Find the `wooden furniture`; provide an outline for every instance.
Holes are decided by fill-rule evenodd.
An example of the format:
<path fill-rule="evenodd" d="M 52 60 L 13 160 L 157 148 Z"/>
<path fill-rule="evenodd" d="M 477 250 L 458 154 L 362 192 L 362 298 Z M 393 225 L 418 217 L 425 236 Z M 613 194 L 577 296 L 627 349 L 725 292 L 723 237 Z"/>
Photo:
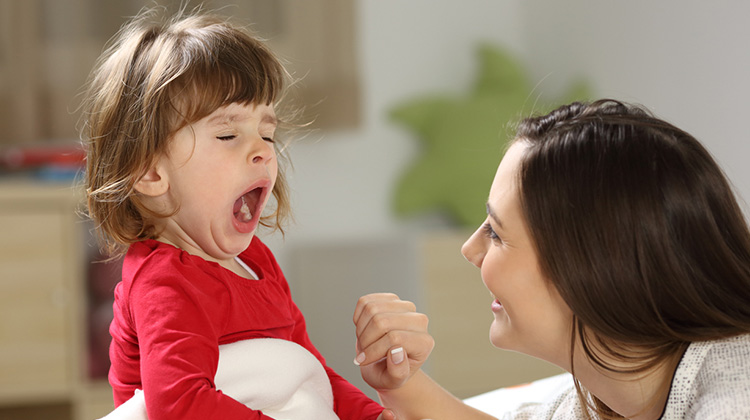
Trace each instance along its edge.
<path fill-rule="evenodd" d="M 0 182 L 0 328 L 0 418 L 26 419 L 47 418 L 91 420 L 108 412 L 112 406 L 112 396 L 106 381 L 90 381 L 86 374 L 86 333 L 85 329 L 86 287 L 86 228 L 76 211 L 82 199 L 80 191 L 64 184 L 45 184 L 26 181 Z"/>

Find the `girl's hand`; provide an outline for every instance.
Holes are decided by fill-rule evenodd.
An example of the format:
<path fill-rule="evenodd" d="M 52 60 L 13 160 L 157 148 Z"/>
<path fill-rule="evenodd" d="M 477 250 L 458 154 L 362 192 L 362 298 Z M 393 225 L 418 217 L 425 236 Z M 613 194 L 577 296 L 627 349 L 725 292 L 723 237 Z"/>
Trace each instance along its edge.
<path fill-rule="evenodd" d="M 392 410 L 386 409 L 378 416 L 377 420 L 398 420 L 395 414 Z"/>
<path fill-rule="evenodd" d="M 416 312 L 415 306 L 412 302 L 400 300 L 395 294 L 385 293 L 365 295 L 359 299 L 353 317 L 356 328 L 357 341 L 356 345 L 357 355 L 354 363 L 359 365 L 363 379 L 376 390 L 398 389 L 415 373 L 420 369 L 434 347 L 434 341 L 427 331 L 428 319 L 426 315 Z"/>

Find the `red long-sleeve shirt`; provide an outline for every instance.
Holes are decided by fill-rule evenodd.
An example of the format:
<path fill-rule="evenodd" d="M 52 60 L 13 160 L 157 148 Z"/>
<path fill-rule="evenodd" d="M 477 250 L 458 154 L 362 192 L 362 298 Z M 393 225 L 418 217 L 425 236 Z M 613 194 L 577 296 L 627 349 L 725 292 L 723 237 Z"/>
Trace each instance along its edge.
<path fill-rule="evenodd" d="M 115 404 L 120 405 L 131 397 L 136 389 L 144 389 L 149 420 L 172 419 L 270 419 L 259 411 L 253 410 L 217 390 L 214 382 L 219 356 L 219 345 L 252 338 L 276 338 L 295 342 L 310 351 L 323 365 L 330 380 L 334 397 L 334 410 L 341 419 L 375 419 L 383 408 L 329 368 L 307 335 L 304 317 L 292 300 L 288 284 L 270 250 L 255 237 L 247 250 L 239 256 L 259 276 L 259 280 L 245 279 L 220 266 L 161 242 L 149 240 L 133 244 L 124 259 L 122 278 L 115 291 L 114 318 L 110 328 L 112 339 L 110 350 L 111 365 L 109 379 L 114 391 Z"/>

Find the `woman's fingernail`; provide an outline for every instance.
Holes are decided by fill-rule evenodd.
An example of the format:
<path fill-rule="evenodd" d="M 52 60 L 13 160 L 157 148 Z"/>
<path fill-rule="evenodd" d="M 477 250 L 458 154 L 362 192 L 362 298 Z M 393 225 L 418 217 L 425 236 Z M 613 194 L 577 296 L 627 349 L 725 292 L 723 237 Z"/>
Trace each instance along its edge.
<path fill-rule="evenodd" d="M 392 359 L 392 360 L 395 364 L 399 364 L 403 362 L 404 358 L 404 352 L 402 347 L 398 347 L 398 348 L 393 349 L 390 351 Z"/>
<path fill-rule="evenodd" d="M 358 354 L 354 361 L 354 364 L 358 366 L 363 362 L 365 361 L 366 357 L 365 353 L 363 352 Z"/>

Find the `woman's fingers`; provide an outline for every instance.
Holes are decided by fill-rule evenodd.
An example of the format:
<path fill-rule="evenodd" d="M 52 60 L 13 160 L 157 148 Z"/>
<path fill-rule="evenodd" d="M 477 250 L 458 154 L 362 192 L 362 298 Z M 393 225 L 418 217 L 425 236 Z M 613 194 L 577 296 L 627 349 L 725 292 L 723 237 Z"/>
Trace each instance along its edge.
<path fill-rule="evenodd" d="M 397 347 L 390 350 L 386 359 L 386 367 L 389 378 L 391 382 L 391 387 L 401 386 L 410 376 L 410 364 L 408 361 L 408 356 L 406 350 L 402 347 Z"/>
<path fill-rule="evenodd" d="M 358 301 L 353 319 L 356 327 L 357 340 L 356 344 L 357 355 L 354 361 L 360 368 L 364 380 L 376 389 L 393 389 L 402 386 L 421 366 L 426 360 L 434 346 L 434 341 L 427 331 L 429 321 L 426 315 L 417 312 L 413 303 L 399 299 L 396 295 L 388 293 L 379 293 L 361 297 Z"/>
<path fill-rule="evenodd" d="M 369 323 L 372 318 L 378 314 L 389 313 L 393 313 L 416 312 L 416 307 L 412 302 L 400 300 L 397 295 L 390 293 L 378 293 L 367 295 L 360 298 L 354 312 L 353 321 L 357 327 L 363 328 Z"/>
<path fill-rule="evenodd" d="M 393 364 L 400 364 L 400 357 L 405 357 L 405 354 L 409 355 L 410 364 L 416 367 L 421 366 L 430 354 L 434 346 L 434 340 L 431 335 L 425 332 L 421 332 L 398 330 L 400 331 L 390 331 L 380 337 L 367 345 L 363 345 L 360 341 L 360 348 L 355 361 L 356 364 L 364 366 L 377 362 L 382 361 L 385 357 L 392 358 L 394 362 L 399 362 Z M 404 354 L 400 354 L 398 348 L 405 352 Z"/>
<path fill-rule="evenodd" d="M 357 325 L 356 329 L 358 348 L 359 352 L 373 345 L 373 343 L 380 342 L 379 348 L 384 351 L 392 347 L 401 345 L 407 339 L 402 335 L 409 332 L 426 334 L 429 321 L 428 317 L 424 314 L 413 312 L 392 312 L 376 314 L 366 321 L 363 319 L 362 323 Z M 384 353 L 380 355 L 383 357 Z"/>

